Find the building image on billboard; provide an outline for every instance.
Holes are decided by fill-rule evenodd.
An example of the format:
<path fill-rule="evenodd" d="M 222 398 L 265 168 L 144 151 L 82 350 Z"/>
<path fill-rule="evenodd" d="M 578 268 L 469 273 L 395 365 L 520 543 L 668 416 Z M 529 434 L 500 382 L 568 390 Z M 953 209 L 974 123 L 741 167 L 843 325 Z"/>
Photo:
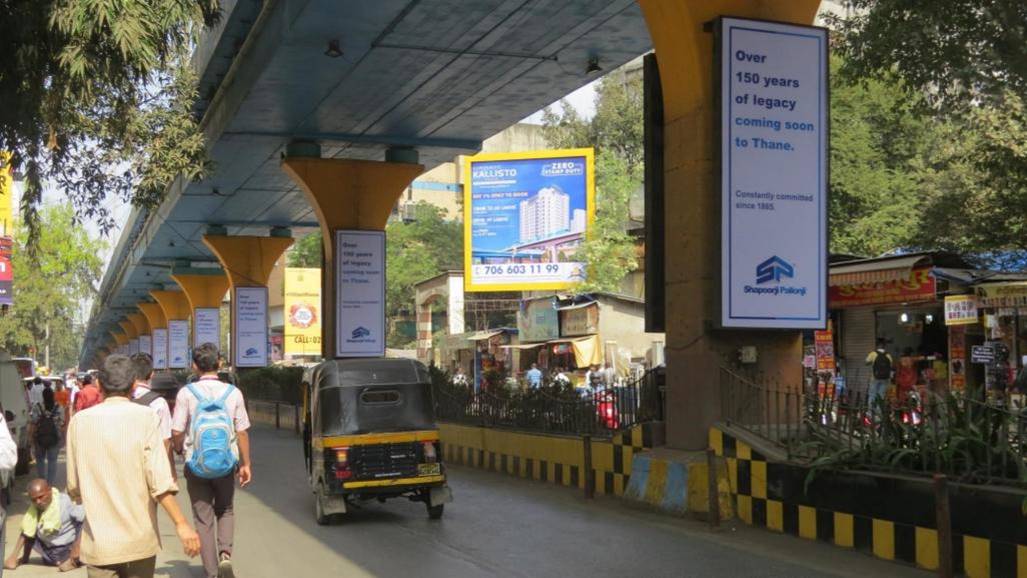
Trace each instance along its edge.
<path fill-rule="evenodd" d="M 468 291 L 545 290 L 565 289 L 584 279 L 585 265 L 574 257 L 585 239 L 594 211 L 593 149 L 566 149 L 562 150 L 477 155 L 468 159 L 465 168 L 465 286 Z"/>

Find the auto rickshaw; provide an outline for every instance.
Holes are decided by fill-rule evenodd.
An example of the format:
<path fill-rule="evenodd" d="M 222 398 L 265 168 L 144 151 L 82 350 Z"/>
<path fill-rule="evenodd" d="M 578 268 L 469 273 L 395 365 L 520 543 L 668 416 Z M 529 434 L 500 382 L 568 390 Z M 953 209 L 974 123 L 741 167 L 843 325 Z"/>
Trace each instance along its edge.
<path fill-rule="evenodd" d="M 403 497 L 425 503 L 430 519 L 442 518 L 445 503 L 452 501 L 441 456 L 439 434 L 434 418 L 429 374 L 424 364 L 408 359 L 354 359 L 325 361 L 304 372 L 304 443 L 307 468 L 314 495 L 316 521 L 322 525 L 330 523 L 332 516 L 344 514 L 351 507 L 365 501 Z"/>

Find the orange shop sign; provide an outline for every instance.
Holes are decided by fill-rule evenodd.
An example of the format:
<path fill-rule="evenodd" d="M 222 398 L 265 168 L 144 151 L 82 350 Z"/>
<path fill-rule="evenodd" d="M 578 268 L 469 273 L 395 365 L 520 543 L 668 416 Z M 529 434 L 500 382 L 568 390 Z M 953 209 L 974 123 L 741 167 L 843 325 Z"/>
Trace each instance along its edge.
<path fill-rule="evenodd" d="M 908 279 L 882 282 L 835 286 L 830 287 L 829 296 L 829 308 L 839 308 L 869 305 L 931 301 L 936 298 L 936 282 L 929 268 L 919 268 L 911 271 Z"/>

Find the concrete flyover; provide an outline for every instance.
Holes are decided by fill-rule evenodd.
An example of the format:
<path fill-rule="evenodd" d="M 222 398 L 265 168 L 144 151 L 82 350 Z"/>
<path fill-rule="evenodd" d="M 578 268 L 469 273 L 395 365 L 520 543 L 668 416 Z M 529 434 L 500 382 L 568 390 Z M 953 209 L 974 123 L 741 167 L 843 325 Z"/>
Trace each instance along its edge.
<path fill-rule="evenodd" d="M 664 101 L 665 243 L 668 404 L 667 442 L 675 448 L 705 448 L 708 428 L 718 416 L 717 368 L 741 344 L 760 347 L 758 372 L 782 383 L 799 383 L 799 332 L 718 332 L 712 329 L 718 285 L 712 37 L 705 26 L 721 14 L 811 24 L 820 0 L 538 0 L 382 0 L 374 2 L 339 2 L 335 0 L 225 0 L 223 23 L 204 37 L 196 56 L 204 98 L 197 108 L 217 169 L 200 183 L 174 182 L 159 209 L 132 213 L 102 284 L 81 354 L 82 365 L 95 365 L 121 342 L 151 336 L 118 323 L 139 312 L 139 305 L 157 299 L 169 324 L 172 319 L 167 292 L 183 288 L 193 310 L 223 296 L 224 289 L 266 285 L 266 270 L 298 231 L 341 228 L 382 229 L 397 196 L 422 170 L 460 153 L 475 153 L 482 140 L 597 77 L 593 63 L 607 71 L 655 47 L 659 63 Z M 334 303 L 330 260 L 325 260 L 324 348 L 333 342 Z M 325 255 L 332 255 L 331 235 L 326 235 Z"/>

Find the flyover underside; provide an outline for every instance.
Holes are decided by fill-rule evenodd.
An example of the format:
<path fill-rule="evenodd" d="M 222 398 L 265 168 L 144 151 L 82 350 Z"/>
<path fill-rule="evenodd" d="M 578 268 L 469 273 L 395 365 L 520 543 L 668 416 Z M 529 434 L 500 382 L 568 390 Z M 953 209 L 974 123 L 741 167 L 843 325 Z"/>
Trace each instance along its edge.
<path fill-rule="evenodd" d="M 316 218 L 302 193 L 279 167 L 286 144 L 297 139 L 318 142 L 326 158 L 382 160 L 387 147 L 413 147 L 427 168 L 479 150 L 481 141 L 596 78 L 586 70 L 593 57 L 604 70 L 610 70 L 651 49 L 645 22 L 634 0 L 381 0 L 374 2 L 339 2 L 335 0 L 271 0 L 226 2 L 223 23 L 199 46 L 197 61 L 201 69 L 203 125 L 216 170 L 199 183 L 175 183 L 159 210 L 133 213 L 103 283 L 82 354 L 87 361 L 107 337 L 107 329 L 153 290 L 172 284 L 171 267 L 175 262 L 214 263 L 216 259 L 200 240 L 209 224 L 224 225 L 230 235 L 265 235 L 271 227 L 289 227 L 298 233 L 317 228 Z M 325 54 L 333 40 L 341 53 L 335 57 Z"/>

